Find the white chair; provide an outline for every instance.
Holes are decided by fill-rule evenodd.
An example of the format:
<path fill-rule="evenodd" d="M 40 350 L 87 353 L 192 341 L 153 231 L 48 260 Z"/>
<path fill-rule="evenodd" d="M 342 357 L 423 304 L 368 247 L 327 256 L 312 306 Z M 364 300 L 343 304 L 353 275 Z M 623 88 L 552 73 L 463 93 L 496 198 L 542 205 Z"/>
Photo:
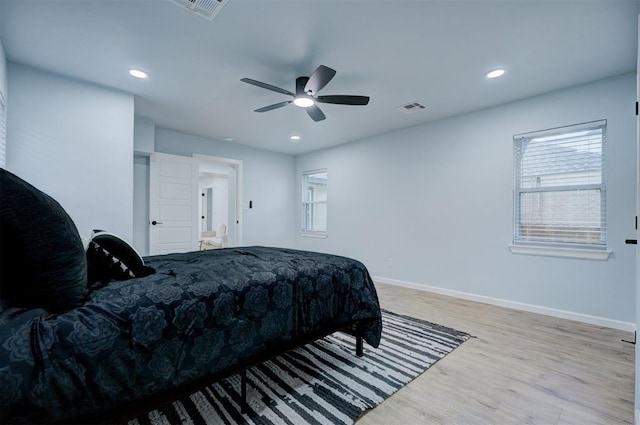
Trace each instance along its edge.
<path fill-rule="evenodd" d="M 227 227 L 225 223 L 221 223 L 216 226 L 216 231 L 205 231 L 201 232 L 200 250 L 216 249 L 223 248 L 227 246 L 227 241 L 228 237 L 227 232 Z"/>

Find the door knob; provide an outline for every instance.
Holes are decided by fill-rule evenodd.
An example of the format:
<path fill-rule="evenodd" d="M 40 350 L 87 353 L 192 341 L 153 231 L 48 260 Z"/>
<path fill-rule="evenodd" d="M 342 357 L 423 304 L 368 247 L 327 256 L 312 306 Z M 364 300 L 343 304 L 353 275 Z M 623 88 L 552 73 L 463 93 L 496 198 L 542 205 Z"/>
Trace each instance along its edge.
<path fill-rule="evenodd" d="M 160 224 L 164 224 L 161 222 L 159 222 L 155 220 L 154 220 L 150 223 L 155 226 L 155 225 Z"/>

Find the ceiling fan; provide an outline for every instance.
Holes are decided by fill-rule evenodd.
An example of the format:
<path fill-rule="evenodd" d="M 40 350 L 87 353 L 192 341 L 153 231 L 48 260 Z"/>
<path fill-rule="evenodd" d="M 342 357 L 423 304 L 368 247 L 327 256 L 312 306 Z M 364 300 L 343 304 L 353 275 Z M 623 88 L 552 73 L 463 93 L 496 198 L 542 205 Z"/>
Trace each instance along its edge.
<path fill-rule="evenodd" d="M 324 65 L 320 65 L 309 77 L 305 76 L 301 76 L 296 79 L 296 89 L 295 93 L 272 85 L 248 78 L 242 78 L 241 81 L 246 83 L 291 96 L 292 99 L 256 109 L 254 112 L 264 112 L 283 107 L 291 103 L 306 109 L 309 116 L 315 121 L 320 121 L 325 119 L 326 117 L 322 111 L 317 105 L 317 103 L 337 104 L 346 105 L 367 105 L 369 101 L 369 96 L 339 95 L 332 95 L 318 96 L 318 92 L 329 83 L 336 73 L 336 71 Z"/>

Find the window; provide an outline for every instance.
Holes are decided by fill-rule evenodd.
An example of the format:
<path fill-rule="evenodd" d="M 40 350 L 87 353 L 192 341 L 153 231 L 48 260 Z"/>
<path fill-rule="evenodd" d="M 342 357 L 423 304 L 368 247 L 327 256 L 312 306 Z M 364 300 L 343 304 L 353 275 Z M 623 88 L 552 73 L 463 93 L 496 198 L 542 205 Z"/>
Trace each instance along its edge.
<path fill-rule="evenodd" d="M 571 248 L 606 249 L 606 190 L 605 167 L 606 121 L 599 121 L 514 136 L 515 189 L 514 194 L 514 245 L 523 245 Z"/>
<path fill-rule="evenodd" d="M 305 172 L 302 175 L 302 233 L 309 235 L 326 236 L 327 228 L 327 183 L 328 177 L 327 170 L 319 170 L 315 171 Z"/>

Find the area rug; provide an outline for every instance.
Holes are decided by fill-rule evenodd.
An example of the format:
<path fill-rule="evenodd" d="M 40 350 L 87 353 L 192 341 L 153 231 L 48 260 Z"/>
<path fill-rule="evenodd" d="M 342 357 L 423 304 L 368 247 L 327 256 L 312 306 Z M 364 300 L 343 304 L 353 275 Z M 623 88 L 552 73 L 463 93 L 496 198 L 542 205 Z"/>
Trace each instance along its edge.
<path fill-rule="evenodd" d="M 241 412 L 240 378 L 236 375 L 130 421 L 128 425 L 163 425 L 186 424 L 200 425 L 227 424 L 289 424 L 293 425 L 312 424 L 351 424 L 366 411 L 375 407 L 468 339 L 469 334 L 413 318 L 383 311 L 383 328 L 381 344 L 376 350 L 365 345 L 364 357 L 355 357 L 354 338 L 339 332 L 280 356 L 273 360 L 247 370 L 247 410 Z"/>

